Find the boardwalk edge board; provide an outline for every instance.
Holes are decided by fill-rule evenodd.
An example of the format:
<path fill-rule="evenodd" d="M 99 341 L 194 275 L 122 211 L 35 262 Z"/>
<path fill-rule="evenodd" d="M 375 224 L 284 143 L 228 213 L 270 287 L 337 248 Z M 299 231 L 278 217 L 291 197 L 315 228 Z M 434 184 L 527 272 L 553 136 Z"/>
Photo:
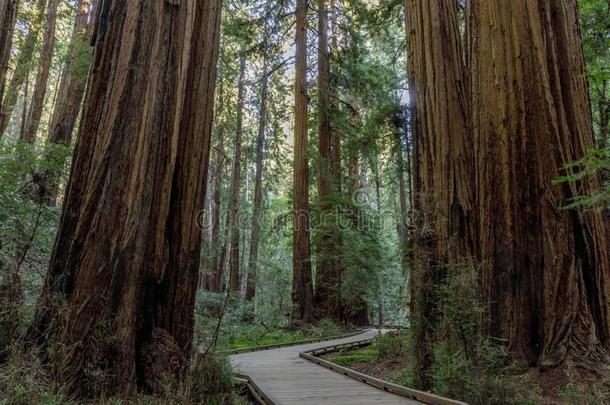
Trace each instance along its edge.
<path fill-rule="evenodd" d="M 256 400 L 258 404 L 265 405 L 277 405 L 277 403 L 268 396 L 256 383 L 253 378 L 246 374 L 240 373 L 233 373 L 233 377 L 235 382 L 239 384 L 244 384 L 248 389 Z"/>
<path fill-rule="evenodd" d="M 334 340 L 347 338 L 351 337 L 356 336 L 363 333 L 363 330 L 359 330 L 354 332 L 346 334 L 341 335 L 310 339 L 284 343 L 273 344 L 234 349 L 222 351 L 222 353 L 230 355 L 237 354 L 247 353 L 251 352 L 268 350 L 280 348 L 321 342 L 329 340 Z"/>
<path fill-rule="evenodd" d="M 357 348 L 367 346 L 373 343 L 374 339 L 367 339 L 363 340 L 344 344 L 333 345 L 322 348 L 300 352 L 300 357 L 321 366 L 344 375 L 358 381 L 372 386 L 381 390 L 411 399 L 417 400 L 424 403 L 434 405 L 468 405 L 464 402 L 450 399 L 433 394 L 405 387 L 386 381 L 379 379 L 333 363 L 318 357 L 319 355 L 347 348 Z"/>

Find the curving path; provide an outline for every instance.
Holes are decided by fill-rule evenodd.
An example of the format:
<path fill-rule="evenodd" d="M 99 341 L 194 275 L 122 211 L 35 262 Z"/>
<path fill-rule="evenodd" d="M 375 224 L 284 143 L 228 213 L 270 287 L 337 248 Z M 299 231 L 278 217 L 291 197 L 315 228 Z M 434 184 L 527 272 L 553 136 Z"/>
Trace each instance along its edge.
<path fill-rule="evenodd" d="M 338 405 L 413 404 L 421 403 L 380 390 L 324 368 L 299 357 L 300 352 L 321 348 L 332 345 L 352 342 L 374 337 L 379 331 L 369 329 L 361 334 L 346 338 L 315 343 L 247 353 L 230 355 L 231 362 L 236 369 L 250 377 L 275 403 L 283 405 Z"/>

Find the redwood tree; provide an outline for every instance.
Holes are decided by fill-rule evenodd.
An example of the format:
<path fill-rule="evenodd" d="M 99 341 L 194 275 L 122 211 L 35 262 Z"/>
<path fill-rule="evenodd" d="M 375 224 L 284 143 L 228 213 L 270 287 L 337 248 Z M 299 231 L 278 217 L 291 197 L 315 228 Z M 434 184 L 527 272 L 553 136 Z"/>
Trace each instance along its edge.
<path fill-rule="evenodd" d="M 293 305 L 292 318 L 294 323 L 300 321 L 308 323 L 313 320 L 313 292 L 310 251 L 309 194 L 308 139 L 307 125 L 308 121 L 308 100 L 306 75 L 307 65 L 306 40 L 307 30 L 307 0 L 297 0 L 296 19 L 296 41 L 295 92 L 294 151 L 293 194 L 293 282 L 292 297 Z"/>
<path fill-rule="evenodd" d="M 11 52 L 13 41 L 13 37 L 16 21 L 19 0 L 0 0 L 0 116 L 2 115 L 3 111 L 2 101 L 4 93 Z"/>
<path fill-rule="evenodd" d="M 265 53 L 263 57 L 263 63 L 260 101 L 259 124 L 256 145 L 256 160 L 255 185 L 252 218 L 252 229 L 250 241 L 250 253 L 248 265 L 247 281 L 245 297 L 248 300 L 252 300 L 256 294 L 256 275 L 258 259 L 258 254 L 259 242 L 261 233 L 263 197 L 262 182 L 265 135 L 267 124 L 267 109 L 268 85 L 269 75 L 267 71 L 268 50 L 265 42 L 263 49 Z"/>
<path fill-rule="evenodd" d="M 234 144 L 234 155 L 231 182 L 231 196 L 229 218 L 230 239 L 229 248 L 229 259 L 230 273 L 229 286 L 231 291 L 240 291 L 241 282 L 240 277 L 240 227 L 239 210 L 240 212 L 239 200 L 241 180 L 241 169 L 243 121 L 243 116 L 245 92 L 245 80 L 246 56 L 243 51 L 240 57 L 240 70 L 238 84 L 238 92 L 236 126 L 236 130 Z"/>
<path fill-rule="evenodd" d="M 518 0 L 507 2 L 471 0 L 469 14 L 471 80 L 473 127 L 476 146 L 477 185 L 480 216 L 479 239 L 481 258 L 485 265 L 483 279 L 484 302 L 488 303 L 488 331 L 493 336 L 505 338 L 514 357 L 526 364 L 547 367 L 576 363 L 595 371 L 596 363 L 609 361 L 608 278 L 610 274 L 610 245 L 602 213 L 564 209 L 571 198 L 590 193 L 599 187 L 598 179 L 587 177 L 577 182 L 555 183 L 557 177 L 571 173 L 572 169 L 563 166 L 583 157 L 594 145 L 592 123 L 576 0 Z"/>
<path fill-rule="evenodd" d="M 428 370 L 432 363 L 431 345 L 435 340 L 435 326 L 439 313 L 436 307 L 439 300 L 436 294 L 443 275 L 443 270 L 450 261 L 459 261 L 472 254 L 472 210 L 474 197 L 472 155 L 472 143 L 469 137 L 469 116 L 467 106 L 459 28 L 457 2 L 441 0 L 407 0 L 407 27 L 409 54 L 409 73 L 417 111 L 417 154 L 414 158 L 417 166 L 416 193 L 415 207 L 419 214 L 412 275 L 412 319 L 417 351 L 417 367 L 416 384 L 425 390 L 431 386 Z"/>
<path fill-rule="evenodd" d="M 85 92 L 90 60 L 88 56 L 90 42 L 93 34 L 93 25 L 94 19 L 92 13 L 96 11 L 96 0 L 80 0 L 76 12 L 71 41 L 69 55 L 63 67 L 59 84 L 58 92 L 50 122 L 47 142 L 52 145 L 57 144 L 66 144 L 70 143 Z M 49 171 L 40 175 L 38 181 L 38 187 L 39 199 L 51 205 L 56 201 L 59 185 L 59 173 L 55 171 Z M 47 159 L 56 161 L 53 151 L 49 150 L 46 154 Z M 64 160 L 57 160 L 55 166 L 60 167 L 65 165 Z"/>
<path fill-rule="evenodd" d="M 55 36 L 57 16 L 57 9 L 59 4 L 59 0 L 48 0 L 46 11 L 46 23 L 42 47 L 40 53 L 37 75 L 27 120 L 25 130 L 21 135 L 24 140 L 31 143 L 35 141 L 43 110 L 49 75 L 50 68 L 55 40 Z"/>
<path fill-rule="evenodd" d="M 208 289 L 213 292 L 221 292 L 223 288 L 223 284 L 225 264 L 225 254 L 224 243 L 226 243 L 222 237 L 222 225 L 221 221 L 222 203 L 221 197 L 222 191 L 222 180 L 224 173 L 225 160 L 224 137 L 225 123 L 220 121 L 217 127 L 218 141 L 214 156 L 215 164 L 215 168 L 213 184 L 212 232 L 212 242 L 214 249 L 211 260 L 211 264 L 212 272 Z M 222 115 L 225 103 L 224 96 L 224 85 L 222 79 L 219 86 L 218 103 L 218 116 Z"/>
<path fill-rule="evenodd" d="M 44 20 L 46 0 L 36 0 L 36 15 L 29 23 L 27 34 L 21 46 L 18 54 L 14 71 L 3 98 L 2 103 L 2 111 L 0 111 L 0 136 L 1 138 L 11 118 L 18 97 L 19 91 L 26 80 L 31 69 L 32 62 L 36 46 L 42 25 Z"/>
<path fill-rule="evenodd" d="M 203 206 L 213 110 L 213 99 L 219 36 L 220 2 L 216 0 L 184 0 L 180 2 L 103 1 L 97 20 L 96 47 L 85 106 L 58 233 L 45 285 L 27 340 L 52 349 L 49 353 L 61 366 L 60 376 L 68 391 L 84 397 L 131 394 L 140 385 L 152 390 L 158 389 L 161 368 L 166 373 L 176 372 L 183 359 L 190 359 L 193 331 L 193 313 L 200 255 L 201 233 L 196 223 Z"/>
<path fill-rule="evenodd" d="M 332 153 L 332 139 L 330 118 L 330 77 L 328 39 L 328 19 L 327 0 L 318 0 L 318 140 L 319 160 L 317 174 L 318 202 L 320 216 L 317 246 L 317 255 L 315 301 L 316 317 L 321 318 L 341 319 L 341 310 L 338 267 L 334 259 L 336 255 L 332 248 L 337 245 L 333 242 L 334 221 L 330 200 L 333 184 L 331 175 Z"/>

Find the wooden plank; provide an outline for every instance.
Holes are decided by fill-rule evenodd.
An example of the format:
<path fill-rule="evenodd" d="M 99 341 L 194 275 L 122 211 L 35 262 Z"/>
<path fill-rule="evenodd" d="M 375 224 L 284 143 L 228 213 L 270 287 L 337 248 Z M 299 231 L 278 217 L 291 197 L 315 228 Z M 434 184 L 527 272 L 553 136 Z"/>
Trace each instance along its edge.
<path fill-rule="evenodd" d="M 301 352 L 300 356 L 314 363 L 340 373 L 355 380 L 372 386 L 379 389 L 399 395 L 417 400 L 427 404 L 436 405 L 467 405 L 463 402 L 449 399 L 428 393 L 401 386 L 366 375 L 342 366 L 337 365 L 323 359 L 317 358 L 306 352 Z"/>

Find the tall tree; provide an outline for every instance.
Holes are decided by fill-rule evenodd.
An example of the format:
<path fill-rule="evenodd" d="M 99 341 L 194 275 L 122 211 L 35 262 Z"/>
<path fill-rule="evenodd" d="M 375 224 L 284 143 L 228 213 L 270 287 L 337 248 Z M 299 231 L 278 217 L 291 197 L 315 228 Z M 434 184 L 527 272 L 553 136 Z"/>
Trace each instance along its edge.
<path fill-rule="evenodd" d="M 597 92 L 597 99 L 598 97 L 597 107 L 599 111 L 599 128 L 598 143 L 600 146 L 610 148 L 610 99 L 607 94 L 610 80 L 606 80 L 601 83 Z"/>
<path fill-rule="evenodd" d="M 407 193 L 412 187 L 409 181 L 405 180 L 405 171 L 410 172 L 410 166 L 405 163 L 404 154 L 405 156 L 404 144 L 407 140 L 402 139 L 404 134 L 401 132 L 405 126 L 403 111 L 399 109 L 395 113 L 394 121 L 395 123 L 394 127 L 396 138 L 396 151 L 397 171 L 399 198 L 399 203 L 400 215 L 398 223 L 398 232 L 401 255 L 401 262 L 403 274 L 406 280 L 409 264 L 409 240 L 407 224 L 410 199 L 407 198 Z M 407 149 L 407 155 L 410 153 Z"/>
<path fill-rule="evenodd" d="M 9 67 L 10 58 L 13 41 L 13 37 L 16 21 L 19 0 L 0 0 L 0 117 L 3 113 L 2 100 L 4 96 L 7 74 Z"/>
<path fill-rule="evenodd" d="M 331 175 L 332 154 L 330 112 L 330 74 L 328 40 L 328 17 L 327 0 L 318 0 L 318 124 L 318 151 L 320 156 L 317 173 L 318 203 L 320 212 L 319 233 L 317 247 L 317 255 L 315 301 L 316 317 L 321 318 L 327 318 L 339 320 L 341 316 L 338 268 L 334 260 L 336 256 L 333 250 L 333 227 L 336 225 L 332 216 L 327 215 L 332 209 L 330 202 L 332 180 Z"/>
<path fill-rule="evenodd" d="M 261 231 L 263 195 L 262 188 L 263 161 L 264 155 L 265 135 L 267 124 L 267 108 L 268 86 L 269 74 L 267 70 L 268 51 L 267 46 L 264 46 L 263 65 L 262 71 L 263 75 L 261 86 L 259 124 L 256 145 L 256 163 L 255 183 L 254 198 L 252 216 L 252 230 L 250 242 L 250 253 L 248 267 L 247 281 L 245 298 L 250 301 L 255 297 L 256 291 L 256 275 L 258 256 L 258 251 Z"/>
<path fill-rule="evenodd" d="M 239 214 L 240 208 L 241 170 L 243 123 L 243 114 L 245 98 L 245 81 L 246 59 L 246 54 L 243 50 L 240 55 L 240 70 L 238 84 L 238 91 L 236 129 L 234 144 L 234 153 L 231 182 L 231 193 L 229 225 L 230 229 L 229 257 L 230 273 L 229 286 L 231 291 L 240 291 L 241 287 L 240 270 L 240 223 Z"/>
<path fill-rule="evenodd" d="M 463 65 L 458 22 L 458 7 L 456 1 L 432 0 L 407 0 L 407 24 L 410 80 L 413 85 L 418 123 L 418 149 L 415 157 L 418 168 L 416 207 L 419 213 L 419 225 L 413 274 L 412 316 L 418 361 L 416 383 L 420 388 L 427 389 L 431 383 L 428 370 L 432 363 L 431 343 L 435 341 L 435 322 L 439 314 L 435 306 L 438 301 L 436 297 L 438 283 L 442 280 L 444 266 L 449 260 L 458 261 L 472 254 L 472 214 L 474 190 L 473 185 L 472 144 L 469 140 L 469 116 L 465 94 Z"/>
<path fill-rule="evenodd" d="M 218 293 L 222 291 L 225 265 L 225 255 L 224 242 L 221 238 L 222 225 L 221 221 L 222 203 L 221 199 L 222 193 L 222 180 L 224 172 L 225 160 L 224 142 L 225 122 L 219 122 L 217 130 L 218 134 L 218 143 L 214 153 L 215 166 L 215 170 L 213 182 L 213 197 L 212 220 L 212 243 L 214 247 L 212 258 L 212 274 L 208 289 Z M 221 80 L 219 88 L 218 100 L 218 116 L 221 116 L 224 111 L 225 100 L 224 99 L 224 82 Z"/>
<path fill-rule="evenodd" d="M 35 141 L 43 110 L 50 68 L 55 40 L 55 36 L 57 16 L 57 11 L 59 0 L 48 0 L 46 12 L 47 12 L 45 32 L 43 38 L 43 45 L 41 49 L 35 86 L 33 91 L 31 104 L 26 124 L 25 131 L 22 135 L 23 140 L 31 143 Z"/>
<path fill-rule="evenodd" d="M 355 230 L 361 231 L 362 217 L 362 207 L 367 204 L 367 196 L 364 190 L 365 186 L 365 174 L 361 167 L 360 151 L 356 148 L 350 148 L 348 155 L 348 166 L 349 186 L 348 190 L 353 204 L 351 218 Z M 362 296 L 356 290 L 354 295 L 350 297 L 348 302 L 341 302 L 342 320 L 349 324 L 362 326 L 369 324 L 368 303 L 366 299 Z M 359 120 L 360 118 L 355 107 L 352 106 L 352 114 L 351 121 L 355 126 L 360 125 Z M 361 166 L 365 167 L 363 161 Z"/>
<path fill-rule="evenodd" d="M 19 92 L 31 69 L 33 57 L 45 14 L 45 10 L 46 0 L 36 0 L 35 16 L 29 22 L 28 31 L 17 58 L 16 65 L 2 102 L 2 109 L 0 117 L 0 137 L 2 136 L 11 118 L 15 105 L 17 101 Z"/>
<path fill-rule="evenodd" d="M 64 64 L 61 75 L 58 92 L 50 122 L 47 143 L 52 144 L 66 144 L 70 142 L 72 137 L 86 88 L 87 76 L 91 60 L 89 56 L 90 48 L 89 44 L 93 34 L 93 25 L 94 19 L 91 14 L 96 10 L 96 0 L 78 0 L 78 2 L 68 56 Z M 59 185 L 59 172 L 50 171 L 39 176 L 38 183 L 38 191 L 40 199 L 50 205 L 56 202 Z M 65 165 L 65 158 L 56 160 L 52 150 L 47 153 L 47 160 L 55 160 L 55 167 L 61 167 Z"/>
<path fill-rule="evenodd" d="M 553 180 L 573 170 L 563 166 L 582 157 L 595 145 L 580 34 L 580 28 L 576 0 L 557 1 L 546 0 L 501 2 L 471 0 L 468 25 L 472 39 L 469 56 L 472 72 L 471 87 L 474 137 L 476 145 L 477 184 L 480 215 L 480 256 L 485 265 L 483 272 L 484 302 L 489 303 L 488 328 L 490 335 L 508 340 L 508 346 L 514 357 L 526 364 L 547 367 L 577 363 L 594 371 L 600 361 L 609 363 L 608 278 L 610 274 L 610 245 L 602 213 L 563 209 L 569 200 L 580 193 L 589 194 L 599 187 L 598 179 L 593 177 L 558 185 Z"/>
<path fill-rule="evenodd" d="M 213 100 L 219 39 L 220 1 L 184 0 L 179 3 L 124 1 L 103 1 L 98 15 L 96 36 L 97 42 L 82 122 L 63 209 L 61 222 L 43 293 L 39 301 L 35 320 L 28 334 L 29 341 L 42 343 L 44 347 L 56 342 L 61 350 L 52 352 L 62 371 L 60 377 L 69 392 L 85 397 L 131 394 L 138 385 L 154 391 L 162 389 L 161 374 L 170 375 L 192 355 L 193 313 L 200 255 L 201 233 L 197 225 L 198 214 L 203 206 L 213 110 Z"/>
<path fill-rule="evenodd" d="M 293 284 L 292 295 L 293 307 L 292 316 L 293 322 L 301 322 L 310 323 L 313 319 L 313 286 L 312 282 L 310 248 L 309 193 L 308 138 L 308 94 L 306 74 L 307 70 L 307 0 L 297 0 L 296 17 L 296 35 L 295 96 L 294 148 L 293 189 Z"/>

